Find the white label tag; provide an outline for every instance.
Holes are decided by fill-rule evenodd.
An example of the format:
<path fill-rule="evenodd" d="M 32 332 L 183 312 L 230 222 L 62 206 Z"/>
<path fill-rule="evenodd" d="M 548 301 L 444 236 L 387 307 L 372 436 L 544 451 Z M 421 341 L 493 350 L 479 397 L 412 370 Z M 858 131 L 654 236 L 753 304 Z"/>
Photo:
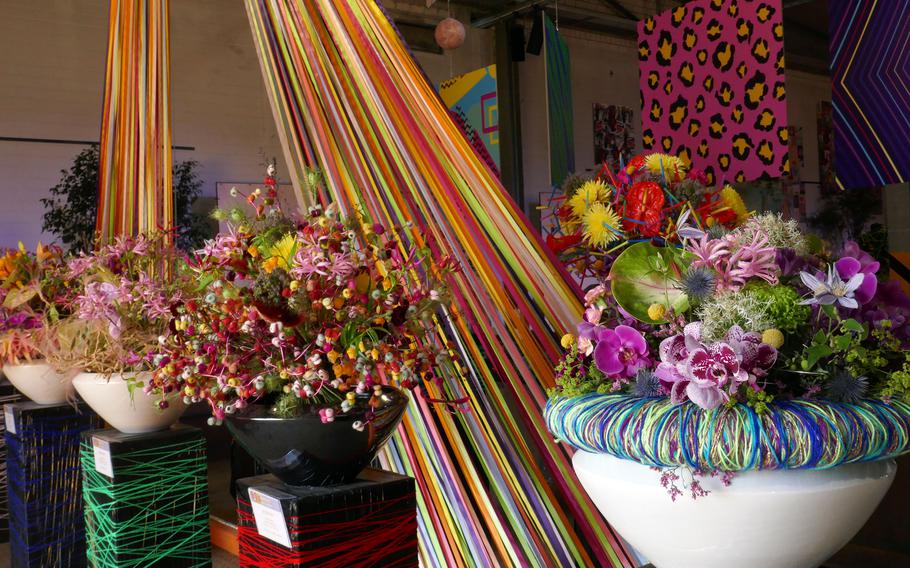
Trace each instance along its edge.
<path fill-rule="evenodd" d="M 5 426 L 6 430 L 12 434 L 17 434 L 14 413 L 12 407 L 8 405 L 4 405 L 4 412 Z"/>
<path fill-rule="evenodd" d="M 260 535 L 286 547 L 291 548 L 290 536 L 280 501 L 253 488 L 249 488 L 249 495 L 257 530 Z"/>
<path fill-rule="evenodd" d="M 92 437 L 93 452 L 96 471 L 112 479 L 114 478 L 114 474 L 113 469 L 109 442 L 96 437 Z"/>

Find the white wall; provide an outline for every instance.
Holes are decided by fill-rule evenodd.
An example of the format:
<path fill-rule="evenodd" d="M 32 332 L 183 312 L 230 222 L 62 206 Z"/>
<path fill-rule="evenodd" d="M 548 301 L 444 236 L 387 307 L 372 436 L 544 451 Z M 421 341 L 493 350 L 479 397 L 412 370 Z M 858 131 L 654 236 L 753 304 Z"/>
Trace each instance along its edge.
<path fill-rule="evenodd" d="M 241 0 L 180 0 L 171 3 L 172 17 L 171 33 L 173 144 L 195 147 L 195 151 L 175 151 L 175 160 L 199 160 L 204 195 L 213 196 L 216 181 L 254 181 L 262 178 L 262 158 L 276 156 L 281 164 L 281 153 L 245 14 Z M 107 0 L 0 0 L 0 136 L 98 141 L 100 127 L 107 34 Z M 40 238 L 46 242 L 52 238 L 41 233 L 42 206 L 39 201 L 60 178 L 60 170 L 68 167 L 81 146 L 0 141 L 0 246 L 14 246 L 19 239 L 31 248 Z"/>

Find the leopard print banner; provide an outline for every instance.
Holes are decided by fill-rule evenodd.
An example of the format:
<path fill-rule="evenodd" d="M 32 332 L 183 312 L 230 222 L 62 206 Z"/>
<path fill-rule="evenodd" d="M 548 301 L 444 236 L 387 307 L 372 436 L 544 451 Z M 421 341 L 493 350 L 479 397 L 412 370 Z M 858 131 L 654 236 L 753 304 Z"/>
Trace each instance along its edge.
<path fill-rule="evenodd" d="M 642 21 L 638 25 L 643 148 L 679 155 L 704 171 L 711 182 L 740 182 L 785 176 L 789 171 L 787 112 L 785 92 L 782 9 L 780 0 L 695 0 Z"/>

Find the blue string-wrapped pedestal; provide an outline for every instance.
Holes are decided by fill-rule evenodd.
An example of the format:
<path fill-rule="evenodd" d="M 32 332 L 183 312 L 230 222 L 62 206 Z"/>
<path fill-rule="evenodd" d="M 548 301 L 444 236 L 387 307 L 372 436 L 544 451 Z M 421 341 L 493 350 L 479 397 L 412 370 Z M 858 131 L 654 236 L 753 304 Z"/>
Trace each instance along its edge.
<path fill-rule="evenodd" d="M 168 430 L 139 434 L 127 434 L 111 429 L 83 433 L 82 445 L 87 553 L 90 565 L 96 568 L 211 567 L 206 451 L 206 441 L 200 429 L 178 425 Z"/>
<path fill-rule="evenodd" d="M 8 542 L 9 538 L 9 513 L 7 487 L 7 476 L 6 467 L 7 453 L 5 439 L 5 421 L 0 419 L 0 542 Z M 4 405 L 20 401 L 22 397 L 11 384 L 4 382 L 0 382 L 0 405 Z"/>
<path fill-rule="evenodd" d="M 6 430 L 8 491 L 10 522 L 10 558 L 13 567 L 60 568 L 85 566 L 86 562 L 79 450 L 81 432 L 100 426 L 100 419 L 84 405 L 76 408 L 68 404 L 42 405 L 30 401 L 6 405 Z"/>

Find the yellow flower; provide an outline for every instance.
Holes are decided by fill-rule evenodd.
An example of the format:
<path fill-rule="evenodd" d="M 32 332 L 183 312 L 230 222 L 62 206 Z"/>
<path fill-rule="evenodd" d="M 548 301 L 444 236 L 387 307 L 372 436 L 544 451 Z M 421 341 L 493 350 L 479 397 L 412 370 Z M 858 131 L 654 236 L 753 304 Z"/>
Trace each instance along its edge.
<path fill-rule="evenodd" d="M 262 266 L 269 272 L 279 267 L 288 270 L 296 253 L 298 244 L 295 235 L 288 233 L 266 251 L 260 251 L 268 259 L 266 264 L 271 263 L 271 268 L 266 268 L 265 264 Z"/>
<path fill-rule="evenodd" d="M 659 303 L 654 303 L 649 306 L 647 311 L 649 318 L 653 321 L 662 321 L 666 315 L 667 311 L 667 307 L 663 304 Z"/>
<path fill-rule="evenodd" d="M 598 180 L 592 180 L 586 182 L 578 188 L 573 196 L 569 199 L 568 203 L 575 217 L 579 219 L 583 218 L 587 210 L 596 203 L 605 202 L 610 198 L 611 190 L 606 184 Z"/>
<path fill-rule="evenodd" d="M 592 246 L 599 247 L 603 247 L 617 240 L 623 236 L 620 226 L 620 219 L 610 205 L 598 203 L 592 206 L 585 214 L 583 219 L 584 231 L 584 237 Z"/>
<path fill-rule="evenodd" d="M 686 166 L 682 159 L 675 156 L 665 154 L 655 153 L 647 156 L 645 160 L 646 167 L 652 174 L 659 175 L 663 172 L 667 179 L 673 181 L 681 180 L 686 175 Z"/>
<path fill-rule="evenodd" d="M 271 257 L 263 263 L 263 269 L 268 273 L 270 273 L 280 266 L 282 260 L 278 257 Z"/>
<path fill-rule="evenodd" d="M 737 222 L 741 224 L 748 220 L 751 215 L 746 206 L 742 198 L 736 190 L 729 185 L 725 185 L 720 193 L 720 197 L 723 204 L 735 212 L 737 216 Z"/>
<path fill-rule="evenodd" d="M 765 330 L 762 334 L 762 342 L 778 349 L 784 344 L 785 339 L 783 334 L 780 330 L 773 328 Z"/>
<path fill-rule="evenodd" d="M 568 333 L 563 335 L 561 339 L 561 346 L 565 349 L 570 349 L 573 344 L 575 343 L 576 339 L 574 335 Z"/>
<path fill-rule="evenodd" d="M 250 255 L 254 258 L 257 258 L 260 254 L 258 247 L 255 245 L 250 245 L 247 250 Z"/>

